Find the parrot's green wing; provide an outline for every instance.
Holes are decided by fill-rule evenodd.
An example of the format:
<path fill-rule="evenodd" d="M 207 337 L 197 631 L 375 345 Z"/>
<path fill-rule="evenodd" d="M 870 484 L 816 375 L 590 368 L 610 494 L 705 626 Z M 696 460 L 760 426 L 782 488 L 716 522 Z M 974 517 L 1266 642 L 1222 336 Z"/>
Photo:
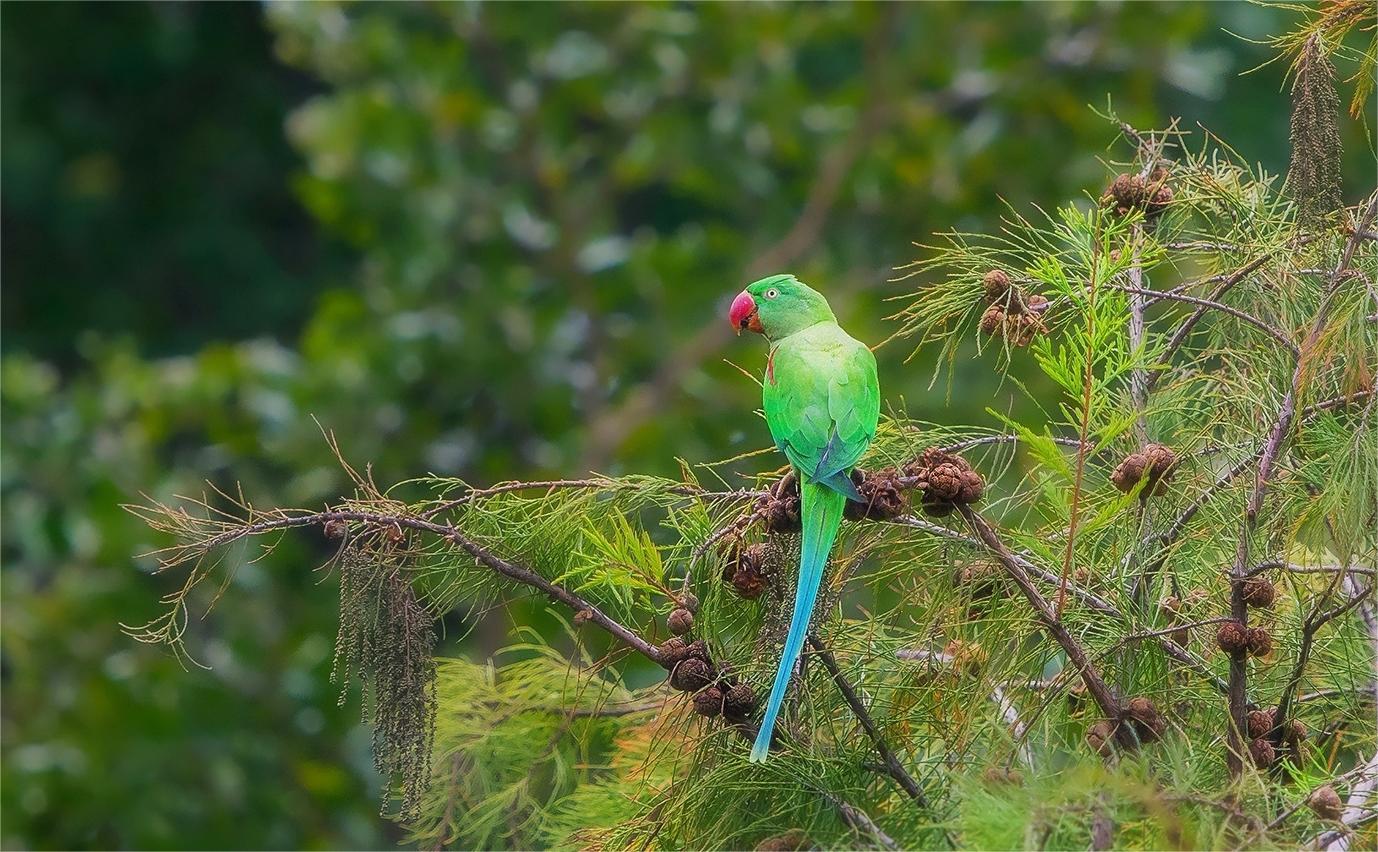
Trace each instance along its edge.
<path fill-rule="evenodd" d="M 766 420 L 778 447 L 806 480 L 833 484 L 843 480 L 874 438 L 879 416 L 879 392 L 875 358 L 869 350 L 832 323 L 822 323 L 784 339 L 771 352 L 763 385 L 763 401 Z M 842 489 L 852 494 L 850 482 Z"/>

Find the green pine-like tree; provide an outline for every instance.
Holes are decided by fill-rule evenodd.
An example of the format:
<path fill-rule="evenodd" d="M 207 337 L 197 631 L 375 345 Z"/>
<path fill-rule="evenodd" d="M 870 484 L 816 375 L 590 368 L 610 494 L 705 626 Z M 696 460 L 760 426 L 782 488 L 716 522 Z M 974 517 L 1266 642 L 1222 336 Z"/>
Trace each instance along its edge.
<path fill-rule="evenodd" d="M 1277 41 L 1293 68 L 1292 168 L 1285 182 L 1250 166 L 1209 132 L 1138 131 L 1108 114 L 1122 138 L 1103 194 L 1044 209 L 1010 209 L 997 234 L 941 233 L 902 274 L 891 346 L 940 347 L 954 370 L 968 340 L 1036 365 L 1045 382 L 1025 388 L 1041 418 L 1019 420 L 994 410 L 1000 431 L 915 421 L 891 398 L 858 480 L 867 504 L 849 508 L 769 761 L 746 761 L 789 617 L 798 547 L 798 489 L 767 454 L 682 466 L 681 477 L 601 476 L 484 486 L 429 475 L 384 488 L 347 464 L 355 493 L 323 511 L 255 507 L 241 494 L 132 509 L 175 540 L 161 564 L 186 576 L 163 617 L 130 633 L 186 652 L 185 628 L 225 579 L 227 552 L 245 542 L 271 543 L 294 528 L 317 527 L 339 548 L 327 567 L 341 577 L 337 680 L 362 683 L 378 769 L 395 782 L 383 805 L 426 848 L 1101 848 L 1374 847 L 1378 806 L 1378 611 L 1373 603 L 1378 561 L 1378 193 L 1346 208 L 1338 181 L 1340 103 L 1332 57 L 1351 28 L 1373 28 L 1369 4 L 1342 1 L 1308 13 L 1303 29 Z M 436 622 L 447 613 L 534 604 L 550 608 L 563 630 L 515 635 L 511 646 L 484 663 L 434 657 Z M 1375 51 L 1359 56 L 1358 104 L 1371 89 Z"/>

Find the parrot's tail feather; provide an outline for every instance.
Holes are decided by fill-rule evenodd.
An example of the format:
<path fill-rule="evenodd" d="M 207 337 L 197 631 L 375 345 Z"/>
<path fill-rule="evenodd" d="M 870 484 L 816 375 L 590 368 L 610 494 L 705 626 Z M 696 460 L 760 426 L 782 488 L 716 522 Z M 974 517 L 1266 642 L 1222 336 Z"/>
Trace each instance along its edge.
<path fill-rule="evenodd" d="M 840 525 L 846 500 L 844 495 L 821 484 L 805 482 L 801 486 L 802 539 L 799 574 L 794 607 L 789 630 L 760 729 L 751 753 L 751 762 L 763 762 L 767 757 L 775 723 L 794 668 L 802 649 L 826 563 Z"/>

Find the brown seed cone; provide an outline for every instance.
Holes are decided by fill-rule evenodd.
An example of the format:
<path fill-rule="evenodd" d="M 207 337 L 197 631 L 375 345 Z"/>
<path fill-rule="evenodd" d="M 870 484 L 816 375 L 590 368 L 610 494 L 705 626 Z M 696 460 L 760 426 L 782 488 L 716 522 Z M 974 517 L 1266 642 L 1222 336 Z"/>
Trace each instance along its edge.
<path fill-rule="evenodd" d="M 996 785 L 1007 785 L 1022 786 L 1024 778 L 1018 770 L 1002 766 L 991 766 L 982 771 L 982 778 L 987 784 Z"/>
<path fill-rule="evenodd" d="M 1177 455 L 1171 448 L 1157 444 L 1149 444 L 1128 455 L 1112 472 L 1111 479 L 1116 488 L 1127 494 L 1142 480 L 1147 480 L 1141 495 L 1163 496 L 1168 490 L 1168 484 L 1174 475 L 1179 462 Z"/>
<path fill-rule="evenodd" d="M 762 840 L 755 847 L 756 852 L 797 852 L 801 850 L 812 848 L 813 844 L 801 829 L 793 829 L 783 834 Z"/>
<path fill-rule="evenodd" d="M 1276 588 L 1269 580 L 1263 577 L 1253 577 L 1244 581 L 1242 590 L 1245 603 L 1249 606 L 1259 608 L 1268 608 L 1274 604 L 1276 597 Z"/>
<path fill-rule="evenodd" d="M 672 687 L 678 690 L 688 692 L 696 692 L 710 685 L 716 678 L 716 672 L 712 664 L 705 660 L 695 657 L 690 657 L 679 662 L 674 668 L 669 679 Z"/>
<path fill-rule="evenodd" d="M 1125 705 L 1123 713 L 1125 719 L 1131 726 L 1141 743 L 1152 743 L 1161 739 L 1166 730 L 1166 721 L 1153 703 L 1145 697 L 1140 696 L 1130 699 Z"/>
<path fill-rule="evenodd" d="M 1248 734 L 1251 739 L 1265 738 L 1271 731 L 1274 725 L 1275 712 L 1273 708 L 1250 711 L 1247 715 L 1247 728 Z"/>
<path fill-rule="evenodd" d="M 737 550 L 734 558 L 727 560 L 724 566 L 723 579 L 730 584 L 739 595 L 747 599 L 756 599 L 769 586 L 766 565 L 766 550 L 765 545 L 758 543 Z"/>
<path fill-rule="evenodd" d="M 1163 185 L 1157 187 L 1145 200 L 1145 215 L 1150 219 L 1157 217 L 1173 202 L 1174 194 L 1169 186 Z"/>
<path fill-rule="evenodd" d="M 1115 749 L 1115 725 L 1107 720 L 1099 720 L 1087 729 L 1086 736 L 1087 743 L 1102 757 L 1110 757 Z"/>
<path fill-rule="evenodd" d="M 1323 785 L 1315 790 L 1310 796 L 1307 801 L 1308 806 L 1319 818 L 1327 820 L 1338 820 L 1342 812 L 1342 802 L 1336 790 L 1331 785 Z"/>
<path fill-rule="evenodd" d="M 1110 479 L 1117 489 L 1125 493 L 1131 491 L 1144 476 L 1147 466 L 1146 458 L 1140 452 L 1134 452 L 1125 457 L 1113 471 Z"/>
<path fill-rule="evenodd" d="M 959 639 L 951 639 L 943 649 L 943 653 L 950 657 L 953 670 L 960 675 L 978 677 L 989 658 L 989 653 L 978 642 Z"/>
<path fill-rule="evenodd" d="M 957 496 L 957 502 L 968 504 L 977 502 L 983 497 L 985 484 L 980 474 L 973 470 L 967 470 L 962 472 L 960 490 Z"/>
<path fill-rule="evenodd" d="M 844 516 L 852 520 L 870 519 L 877 520 L 889 520 L 904 514 L 909 510 L 908 495 L 902 490 L 898 471 L 891 467 L 868 474 L 853 470 L 852 479 L 863 499 L 861 503 L 849 500 L 845 505 Z"/>
<path fill-rule="evenodd" d="M 699 659 L 705 662 L 710 662 L 705 642 L 701 639 L 686 643 L 684 651 L 684 659 L 692 658 Z"/>
<path fill-rule="evenodd" d="M 325 522 L 323 529 L 324 535 L 329 539 L 336 540 L 344 538 L 348 531 L 348 522 L 336 519 Z"/>
<path fill-rule="evenodd" d="M 757 697 L 755 691 L 750 685 L 743 683 L 738 683 L 726 691 L 724 695 L 723 714 L 731 719 L 740 720 L 748 718 L 755 712 L 757 704 Z"/>
<path fill-rule="evenodd" d="M 1125 174 L 1120 174 L 1113 181 L 1106 195 L 1115 203 L 1117 211 L 1125 213 L 1142 203 L 1144 192 L 1144 183 L 1137 175 Z"/>
<path fill-rule="evenodd" d="M 991 596 L 999 586 L 999 581 L 1003 574 L 1003 569 L 994 562 L 979 560 L 969 563 L 957 569 L 954 575 L 954 585 L 967 589 L 971 598 L 977 600 Z"/>
<path fill-rule="evenodd" d="M 1273 640 L 1270 633 L 1264 628 L 1260 627 L 1248 628 L 1247 639 L 1247 647 L 1250 655 L 1257 657 L 1266 657 L 1273 651 Z"/>
<path fill-rule="evenodd" d="M 1289 723 L 1288 740 L 1299 741 L 1305 738 L 1308 734 L 1308 730 L 1305 724 L 1299 719 L 1293 718 Z"/>
<path fill-rule="evenodd" d="M 923 510 L 933 517 L 941 517 L 951 513 L 955 508 L 954 503 L 968 504 L 980 500 L 984 491 L 984 480 L 965 459 L 937 448 L 929 448 L 904 467 L 904 473 L 915 480 L 915 487 L 923 491 Z"/>
<path fill-rule="evenodd" d="M 686 658 L 686 644 L 683 639 L 676 637 L 671 637 L 659 646 L 659 650 L 662 656 L 662 664 L 666 669 L 671 669 L 682 660 Z"/>
<path fill-rule="evenodd" d="M 801 506 L 797 478 L 791 473 L 785 476 L 770 489 L 770 493 L 759 499 L 758 506 L 764 513 L 764 526 L 768 533 L 790 533 L 799 532 L 802 528 L 800 517 Z"/>
<path fill-rule="evenodd" d="M 1251 741 L 1249 748 L 1250 757 L 1256 767 L 1263 769 L 1270 767 L 1276 761 L 1276 750 L 1272 743 L 1266 738 L 1259 738 Z"/>
<path fill-rule="evenodd" d="M 700 602 L 697 596 L 691 593 L 684 593 L 679 600 L 679 606 L 687 610 L 692 614 L 697 614 L 699 608 Z"/>
<path fill-rule="evenodd" d="M 1236 620 L 1221 623 L 1217 631 L 1217 645 L 1224 651 L 1228 653 L 1234 653 L 1245 650 L 1249 644 L 1249 631 L 1242 623 Z"/>
<path fill-rule="evenodd" d="M 987 335 L 994 335 L 1002 333 L 1006 318 L 1006 312 L 1003 306 L 999 304 L 992 304 L 982 314 L 979 324 L 980 330 Z"/>
<path fill-rule="evenodd" d="M 675 634 L 681 636 L 689 633 L 692 629 L 694 625 L 694 616 L 688 609 L 682 608 L 676 608 L 671 612 L 667 618 L 667 625 L 670 631 Z"/>
<path fill-rule="evenodd" d="M 715 686 L 710 686 L 695 695 L 693 699 L 694 710 L 697 714 L 709 718 L 717 717 L 723 711 L 723 693 Z"/>
<path fill-rule="evenodd" d="M 949 462 L 945 462 L 930 469 L 928 476 L 928 487 L 925 492 L 925 498 L 932 500 L 956 501 L 963 490 L 963 470 L 955 464 Z"/>
<path fill-rule="evenodd" d="M 985 274 L 982 279 L 984 295 L 987 302 L 991 304 L 1002 304 L 1008 301 L 1012 291 L 1012 283 L 1008 274 L 1001 269 L 992 269 Z"/>

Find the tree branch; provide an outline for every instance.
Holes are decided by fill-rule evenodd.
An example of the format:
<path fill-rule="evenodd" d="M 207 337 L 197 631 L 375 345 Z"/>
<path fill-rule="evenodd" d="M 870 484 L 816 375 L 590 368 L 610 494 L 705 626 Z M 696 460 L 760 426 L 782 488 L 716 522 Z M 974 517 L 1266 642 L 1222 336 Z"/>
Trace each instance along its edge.
<path fill-rule="evenodd" d="M 865 706 L 839 667 L 833 653 L 811 632 L 807 638 L 809 644 L 817 654 L 820 660 L 880 755 L 886 773 L 921 807 L 928 809 L 929 803 L 920 786 L 901 764 L 884 739 Z"/>
<path fill-rule="evenodd" d="M 1046 599 L 1039 593 L 1013 553 L 1006 547 L 989 523 L 965 504 L 958 504 L 957 508 L 990 553 L 999 560 L 1034 609 L 1037 616 L 1061 647 L 1082 678 L 1088 692 L 1108 720 L 1119 720 L 1121 713 L 1119 703 L 1082 647 L 1064 626 Z M 1134 736 L 1127 725 L 1116 725 L 1115 730 L 1117 739 L 1124 747 L 1134 747 Z"/>
<path fill-rule="evenodd" d="M 1378 193 L 1375 193 L 1347 245 L 1331 277 L 1327 292 L 1300 350 L 1290 383 L 1273 427 L 1260 455 L 1254 487 L 1246 503 L 1245 514 L 1230 575 L 1232 583 L 1231 610 L 1233 617 L 1247 626 L 1248 612 L 1244 594 L 1244 576 L 1247 570 L 1250 542 L 1257 525 L 1257 519 L 1267 495 L 1278 456 L 1296 415 L 1296 403 L 1303 384 L 1309 356 L 1325 331 L 1333 301 L 1345 278 L 1360 239 L 1357 234 L 1368 227 L 1378 213 Z M 1240 734 L 1247 727 L 1247 650 L 1241 648 L 1230 654 L 1230 684 L 1229 705 L 1231 722 L 1228 733 L 1229 751 L 1228 766 L 1232 776 L 1237 776 L 1243 769 L 1243 752 Z"/>
<path fill-rule="evenodd" d="M 1300 354 L 1297 346 L 1282 331 L 1247 313 L 1217 301 L 1175 293 L 1120 285 L 1107 285 L 1112 289 L 1138 296 L 1151 296 L 1161 299 L 1200 305 L 1203 310 L 1212 309 L 1228 314 L 1258 328 L 1271 336 L 1295 356 Z"/>

